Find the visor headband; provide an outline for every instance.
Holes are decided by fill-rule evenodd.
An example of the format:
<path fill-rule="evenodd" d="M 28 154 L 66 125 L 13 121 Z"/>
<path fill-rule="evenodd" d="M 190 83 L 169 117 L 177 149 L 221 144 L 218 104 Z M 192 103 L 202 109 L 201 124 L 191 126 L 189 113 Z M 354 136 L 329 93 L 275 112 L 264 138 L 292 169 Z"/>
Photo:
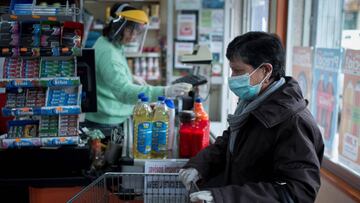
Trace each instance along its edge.
<path fill-rule="evenodd" d="M 122 12 L 122 11 L 125 7 L 129 6 L 129 4 L 125 4 L 127 3 L 123 4 L 120 6 L 118 8 L 115 13 L 116 14 L 120 12 Z"/>

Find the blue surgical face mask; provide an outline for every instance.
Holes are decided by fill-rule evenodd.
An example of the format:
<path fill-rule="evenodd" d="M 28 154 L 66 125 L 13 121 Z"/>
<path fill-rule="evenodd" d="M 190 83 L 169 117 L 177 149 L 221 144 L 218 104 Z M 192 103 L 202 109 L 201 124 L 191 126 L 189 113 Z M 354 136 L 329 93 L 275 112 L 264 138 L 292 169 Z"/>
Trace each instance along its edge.
<path fill-rule="evenodd" d="M 230 90 L 242 100 L 250 101 L 257 97 L 261 89 L 262 84 L 271 72 L 262 80 L 259 84 L 253 85 L 250 84 L 250 76 L 254 74 L 263 64 L 262 63 L 259 67 L 254 70 L 251 74 L 247 73 L 242 75 L 230 77 L 228 78 L 229 86 Z"/>

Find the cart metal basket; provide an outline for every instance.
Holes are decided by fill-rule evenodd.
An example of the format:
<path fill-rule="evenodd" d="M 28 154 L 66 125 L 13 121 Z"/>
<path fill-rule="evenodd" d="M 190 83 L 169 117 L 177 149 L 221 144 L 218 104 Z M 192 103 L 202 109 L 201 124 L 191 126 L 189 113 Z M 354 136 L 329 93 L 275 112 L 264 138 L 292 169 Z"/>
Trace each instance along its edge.
<path fill-rule="evenodd" d="M 90 184 L 68 201 L 68 203 L 75 203 L 79 202 L 92 203 L 106 203 L 110 202 L 119 203 L 138 203 L 142 202 L 147 203 L 185 203 L 189 202 L 188 192 L 182 183 L 178 178 L 178 173 L 112 173 L 106 173 Z M 197 186 L 194 184 L 194 190 L 198 190 Z"/>

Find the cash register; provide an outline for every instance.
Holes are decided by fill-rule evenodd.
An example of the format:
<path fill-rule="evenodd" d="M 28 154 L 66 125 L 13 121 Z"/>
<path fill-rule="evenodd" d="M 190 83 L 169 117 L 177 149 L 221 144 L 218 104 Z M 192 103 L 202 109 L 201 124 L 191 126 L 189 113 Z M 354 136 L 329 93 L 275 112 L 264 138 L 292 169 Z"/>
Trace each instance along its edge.
<path fill-rule="evenodd" d="M 181 63 L 194 65 L 194 68 L 190 74 L 186 76 L 177 79 L 172 82 L 172 84 L 184 82 L 187 83 L 194 85 L 193 86 L 195 90 L 198 86 L 206 84 L 208 81 L 206 77 L 202 75 L 199 74 L 200 67 L 203 66 L 207 66 L 211 65 L 212 59 L 212 55 L 207 45 L 196 45 L 192 53 L 190 54 L 185 54 L 179 57 Z M 182 110 L 188 110 L 192 109 L 194 101 L 196 96 L 196 92 L 190 90 L 189 95 L 185 96 L 182 97 Z"/>

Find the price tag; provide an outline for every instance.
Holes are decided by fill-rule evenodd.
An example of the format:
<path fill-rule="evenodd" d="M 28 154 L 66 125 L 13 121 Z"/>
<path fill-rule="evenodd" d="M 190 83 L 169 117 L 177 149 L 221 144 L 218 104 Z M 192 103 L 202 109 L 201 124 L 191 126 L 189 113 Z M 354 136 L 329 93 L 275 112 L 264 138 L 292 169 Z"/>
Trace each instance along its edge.
<path fill-rule="evenodd" d="M 57 21 L 57 18 L 55 17 L 48 17 L 48 20 L 51 21 Z"/>
<path fill-rule="evenodd" d="M 18 16 L 14 15 L 10 15 L 10 18 L 13 20 L 17 20 L 18 18 Z"/>
<path fill-rule="evenodd" d="M 61 107 L 56 107 L 56 111 L 58 112 L 62 112 L 63 110 L 63 108 Z"/>

